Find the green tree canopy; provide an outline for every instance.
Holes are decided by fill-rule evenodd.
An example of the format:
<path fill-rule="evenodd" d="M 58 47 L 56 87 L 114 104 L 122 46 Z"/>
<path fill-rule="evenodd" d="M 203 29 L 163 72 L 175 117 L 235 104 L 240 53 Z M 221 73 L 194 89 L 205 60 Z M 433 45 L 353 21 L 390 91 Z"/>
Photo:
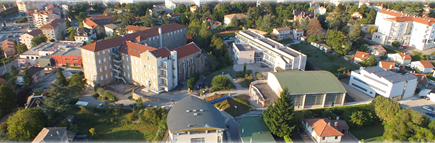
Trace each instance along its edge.
<path fill-rule="evenodd" d="M 26 67 L 24 70 L 23 81 L 24 79 L 24 85 L 28 86 L 32 84 L 33 82 L 32 76 L 31 76 L 28 68 Z"/>
<path fill-rule="evenodd" d="M 28 141 L 33 140 L 34 137 L 47 125 L 47 121 L 48 121 L 47 117 L 44 113 L 40 108 L 31 108 L 29 109 L 21 109 L 16 112 L 16 113 L 9 117 L 7 121 L 7 125 L 9 136 L 10 139 L 22 141 Z"/>
<path fill-rule="evenodd" d="M 318 19 L 317 18 L 314 18 L 310 19 L 310 20 L 307 26 L 307 35 L 310 36 L 314 35 L 318 35 L 320 36 L 322 32 L 323 29 Z"/>
<path fill-rule="evenodd" d="M 77 89 L 76 85 L 68 87 L 64 87 L 53 85 L 52 84 L 52 88 L 50 90 L 48 95 L 44 97 L 44 105 L 40 108 L 49 116 L 57 115 L 60 113 L 64 112 L 72 107 L 72 105 L 71 101 L 73 100 L 73 96 L 77 93 L 76 89 Z"/>
<path fill-rule="evenodd" d="M 2 112 L 2 114 L 6 114 L 10 112 L 10 111 L 16 107 L 16 103 L 17 97 L 13 90 L 9 87 L 7 85 L 1 84 L 0 87 L 0 109 Z"/>
<path fill-rule="evenodd" d="M 60 69 L 56 71 L 57 76 L 56 79 L 55 83 L 59 85 L 60 86 L 68 86 L 68 82 L 64 75 L 63 74 L 62 69 Z"/>
<path fill-rule="evenodd" d="M 32 38 L 31 42 L 31 46 L 34 47 L 38 45 L 43 42 L 47 42 L 47 37 L 45 35 L 41 33 L 41 34 Z"/>
<path fill-rule="evenodd" d="M 396 101 L 391 100 L 388 98 L 381 96 L 377 96 L 373 102 L 374 106 L 374 110 L 378 118 L 382 121 L 386 122 L 386 123 L 390 122 L 399 111 L 401 111 L 401 107 L 399 103 Z"/>
<path fill-rule="evenodd" d="M 71 86 L 76 85 L 77 87 L 77 92 L 80 92 L 84 90 L 85 88 L 86 83 L 86 79 L 84 77 L 83 73 L 74 73 L 71 77 L 69 81 L 69 86 Z"/>
<path fill-rule="evenodd" d="M 295 127 L 296 123 L 295 123 L 293 118 L 294 114 L 294 106 L 292 101 L 289 97 L 289 92 L 287 87 L 286 86 L 280 94 L 280 98 L 273 104 L 270 104 L 263 112 L 263 118 L 265 122 L 272 134 L 276 135 L 279 137 L 283 137 L 288 135 L 291 136 L 292 132 Z"/>
<path fill-rule="evenodd" d="M 385 127 L 386 129 L 383 136 L 386 140 L 391 142 L 394 141 L 406 141 L 417 142 L 415 141 L 422 142 L 432 141 L 434 140 L 434 136 L 432 132 L 427 128 L 425 127 L 424 122 L 425 119 L 422 114 L 414 110 L 407 108 L 407 109 L 399 111 L 386 125 Z"/>
<path fill-rule="evenodd" d="M 215 76 L 212 80 L 212 85 L 216 92 L 217 89 L 218 90 L 229 90 L 232 86 L 232 81 L 227 77 L 223 75 L 219 75 Z"/>

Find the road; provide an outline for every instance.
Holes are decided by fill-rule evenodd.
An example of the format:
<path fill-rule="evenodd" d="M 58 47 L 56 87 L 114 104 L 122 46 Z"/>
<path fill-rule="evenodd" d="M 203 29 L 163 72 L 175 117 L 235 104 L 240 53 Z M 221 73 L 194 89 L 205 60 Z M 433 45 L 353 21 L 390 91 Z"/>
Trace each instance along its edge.
<path fill-rule="evenodd" d="M 1 65 L 0 70 L 0 74 L 3 74 L 5 71 L 5 69 L 7 73 L 10 69 L 9 66 L 12 65 L 17 66 L 18 65 L 17 60 L 18 59 L 14 59 L 14 60 L 9 63 L 8 63 L 3 66 L 3 63 L 0 63 Z"/>

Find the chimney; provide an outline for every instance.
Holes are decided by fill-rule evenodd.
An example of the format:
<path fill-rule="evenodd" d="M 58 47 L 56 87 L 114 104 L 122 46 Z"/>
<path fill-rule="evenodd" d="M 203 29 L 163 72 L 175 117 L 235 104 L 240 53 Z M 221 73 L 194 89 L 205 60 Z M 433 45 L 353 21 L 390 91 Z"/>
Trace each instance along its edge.
<path fill-rule="evenodd" d="M 389 69 L 392 69 L 392 65 L 390 65 Z"/>
<path fill-rule="evenodd" d="M 162 31 L 160 26 L 158 29 L 159 36 L 160 46 L 161 47 L 163 47 L 162 38 Z"/>
<path fill-rule="evenodd" d="M 338 121 L 336 121 L 334 125 L 336 127 L 338 127 Z"/>
<path fill-rule="evenodd" d="M 329 127 L 330 125 L 330 120 L 328 123 Z"/>

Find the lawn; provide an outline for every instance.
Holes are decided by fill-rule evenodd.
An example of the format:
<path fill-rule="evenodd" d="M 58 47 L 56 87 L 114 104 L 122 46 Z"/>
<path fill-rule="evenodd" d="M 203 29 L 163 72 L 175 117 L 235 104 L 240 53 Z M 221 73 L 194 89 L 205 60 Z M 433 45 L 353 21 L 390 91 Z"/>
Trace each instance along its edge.
<path fill-rule="evenodd" d="M 231 98 L 230 98 L 221 102 L 214 104 L 217 108 L 223 110 L 228 113 L 234 117 L 241 115 L 248 112 L 251 108 L 255 108 L 251 105 L 250 104 L 248 98 L 250 97 L 247 95 L 238 95 Z M 237 109 L 234 107 L 237 106 Z"/>
<path fill-rule="evenodd" d="M 68 111 L 68 115 L 74 115 L 74 123 L 77 127 L 77 134 L 88 134 L 88 138 L 92 141 L 99 141 L 94 137 L 90 135 L 89 129 L 94 128 L 96 134 L 104 140 L 118 141 L 122 141 L 126 140 L 131 141 L 137 141 L 152 140 L 156 134 L 158 128 L 156 125 L 139 123 L 131 123 L 127 121 L 127 113 L 131 113 L 132 109 L 121 109 L 122 111 L 116 117 L 112 112 L 107 113 L 104 109 L 97 109 L 94 107 L 88 107 L 86 108 L 82 107 L 80 108 L 75 108 Z"/>
<path fill-rule="evenodd" d="M 264 76 L 262 74 L 258 72 L 256 72 L 255 75 L 257 80 L 265 80 Z"/>
<path fill-rule="evenodd" d="M 207 76 L 205 77 L 212 75 L 218 74 L 219 72 L 219 74 L 225 71 L 229 70 L 233 68 L 233 65 L 232 65 L 225 67 L 215 71 L 211 73 L 205 73 L 204 76 Z"/>
<path fill-rule="evenodd" d="M 244 71 L 239 71 L 230 73 L 230 75 L 235 81 L 240 83 L 242 87 L 246 87 L 245 88 L 249 87 L 250 83 L 253 81 L 254 81 L 252 73 L 252 70 L 246 70 L 246 73 L 242 72 Z"/>
<path fill-rule="evenodd" d="M 321 69 L 329 71 L 335 74 L 340 67 L 345 67 L 351 70 L 356 70 L 359 68 L 358 67 L 352 64 L 337 56 L 330 54 L 325 53 L 310 45 L 300 44 L 295 44 L 290 47 L 301 52 L 307 55 L 307 66 L 305 67 L 309 67 L 309 65 L 312 65 Z"/>
<path fill-rule="evenodd" d="M 386 49 L 387 53 L 401 53 L 401 51 L 395 48 L 388 46 L 383 47 Z"/>
<path fill-rule="evenodd" d="M 361 128 L 351 128 L 350 131 L 354 136 L 360 140 L 364 139 L 365 142 L 383 142 L 382 137 L 382 136 L 384 132 L 384 128 L 381 122 L 377 122 L 369 126 L 359 127 Z"/>
<path fill-rule="evenodd" d="M 233 32 L 231 33 L 218 33 L 219 36 L 223 38 L 228 37 L 235 37 L 235 33 Z"/>
<path fill-rule="evenodd" d="M 288 44 L 295 42 L 291 39 L 284 39 L 286 40 L 277 41 L 285 45 Z"/>

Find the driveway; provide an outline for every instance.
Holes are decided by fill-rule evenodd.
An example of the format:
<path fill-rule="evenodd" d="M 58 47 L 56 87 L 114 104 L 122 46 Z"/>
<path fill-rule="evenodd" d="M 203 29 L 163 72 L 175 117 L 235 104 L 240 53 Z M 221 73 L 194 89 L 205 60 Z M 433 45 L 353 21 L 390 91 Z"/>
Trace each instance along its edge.
<path fill-rule="evenodd" d="M 103 103 L 103 102 L 96 99 L 92 96 L 94 93 L 93 89 L 89 88 L 86 88 L 83 94 L 78 96 L 79 101 L 83 101 L 88 102 L 88 106 L 97 106 L 101 103 Z"/>
<path fill-rule="evenodd" d="M 425 105 L 427 105 L 435 107 L 435 102 L 428 100 L 422 99 L 417 96 L 413 96 L 413 97 L 399 101 L 399 102 L 402 106 L 402 110 L 403 109 L 409 108 L 419 112 L 422 114 L 424 114 L 424 112 L 428 112 L 422 108 Z M 435 117 L 430 117 L 431 120 L 434 120 L 435 118 Z"/>
<path fill-rule="evenodd" d="M 347 93 L 357 101 L 357 102 L 362 101 L 369 101 L 373 100 L 373 98 L 356 89 L 345 83 L 341 81 L 340 81 L 345 89 L 346 89 Z"/>

